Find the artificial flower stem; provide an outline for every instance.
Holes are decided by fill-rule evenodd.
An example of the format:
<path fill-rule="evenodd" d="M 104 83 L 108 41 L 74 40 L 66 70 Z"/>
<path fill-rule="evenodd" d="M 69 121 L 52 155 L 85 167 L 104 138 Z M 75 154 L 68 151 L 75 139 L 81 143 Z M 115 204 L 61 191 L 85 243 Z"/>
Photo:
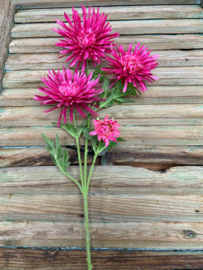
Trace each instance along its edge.
<path fill-rule="evenodd" d="M 85 146 L 84 161 L 84 182 L 86 186 L 87 180 L 87 163 L 88 149 L 88 141 L 86 138 L 85 142 Z M 89 130 L 90 124 L 90 118 L 87 123 L 87 127 Z"/>
<path fill-rule="evenodd" d="M 94 157 L 90 170 L 87 183 L 87 193 L 89 189 L 89 185 L 90 183 L 91 177 L 94 167 L 97 157 L 99 153 L 96 152 L 94 156 Z"/>
<path fill-rule="evenodd" d="M 82 186 L 79 184 L 77 180 L 76 180 L 72 177 L 65 171 L 64 171 L 58 162 L 57 161 L 57 165 L 63 174 L 64 174 L 72 180 L 79 188 L 82 193 L 83 191 Z"/>
<path fill-rule="evenodd" d="M 82 164 L 80 150 L 79 139 L 78 137 L 74 138 L 76 139 L 77 150 L 79 163 L 80 170 L 81 182 L 83 188 L 83 173 Z M 74 112 L 73 113 L 73 119 L 75 128 L 77 128 L 75 117 Z"/>
<path fill-rule="evenodd" d="M 93 266 L 91 262 L 91 255 L 90 240 L 89 225 L 88 208 L 88 194 L 87 190 L 83 193 L 84 201 L 84 209 L 85 221 L 86 237 L 86 250 L 87 256 L 86 261 L 87 259 L 88 270 L 92 270 L 93 268 Z"/>

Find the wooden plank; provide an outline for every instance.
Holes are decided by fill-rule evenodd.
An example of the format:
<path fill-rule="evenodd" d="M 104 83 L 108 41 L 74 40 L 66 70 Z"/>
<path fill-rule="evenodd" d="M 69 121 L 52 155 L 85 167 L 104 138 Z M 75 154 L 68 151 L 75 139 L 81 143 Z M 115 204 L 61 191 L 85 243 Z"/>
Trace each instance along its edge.
<path fill-rule="evenodd" d="M 56 69 L 60 69 L 65 63 L 65 58 L 59 58 L 60 55 L 57 53 L 51 53 L 46 54 L 24 54 L 10 55 L 7 60 L 5 64 L 5 70 L 23 70 L 27 69 L 31 70 Z M 152 55 L 155 54 L 159 54 L 160 56 L 158 60 L 159 66 L 167 67 L 174 66 L 203 66 L 203 50 L 194 50 L 190 51 L 153 51 Z M 103 67 L 107 65 L 106 61 L 101 63 Z M 94 68 L 92 61 L 90 64 L 90 68 Z"/>
<path fill-rule="evenodd" d="M 178 164 L 197 165 L 203 165 L 203 146 L 142 146 L 137 146 L 135 145 L 130 148 L 128 144 L 124 144 L 120 145 L 107 152 L 105 159 L 107 164 L 111 163 L 120 164 L 128 163 L 128 165 L 133 166 L 145 167 L 155 169 L 153 166 L 155 164 L 159 164 L 158 170 L 163 170 L 167 168 Z M 45 166 L 54 165 L 47 150 L 45 148 L 33 147 L 20 148 L 0 148 L 0 167 L 8 167 L 31 166 Z M 78 162 L 76 153 L 69 149 L 68 150 L 72 164 L 77 164 Z M 88 162 L 91 162 L 92 158 L 91 156 L 88 156 Z"/>
<path fill-rule="evenodd" d="M 176 5 L 180 4 L 185 5 L 199 4 L 202 2 L 199 0 L 148 0 L 127 0 L 124 2 L 120 0 L 112 0 L 108 1 L 104 0 L 90 0 L 86 1 L 82 0 L 81 1 L 77 0 L 78 1 L 70 0 L 68 3 L 64 0 L 59 0 L 56 2 L 53 0 L 43 0 L 43 4 L 40 0 L 32 0 L 34 1 L 28 0 L 13 0 L 14 4 L 16 4 L 18 7 L 26 9 L 31 8 L 44 8 L 49 7 L 47 8 L 54 7 L 72 7 L 73 5 L 76 7 L 80 7 L 82 2 L 83 3 L 87 6 L 91 5 L 92 6 L 109 6 L 122 5 L 120 6 L 127 5 L 172 5 L 176 4 Z"/>
<path fill-rule="evenodd" d="M 121 35 L 150 34 L 178 34 L 183 33 L 181 34 L 196 33 L 202 33 L 203 29 L 203 21 L 199 19 L 189 19 L 191 20 L 183 19 L 178 20 L 172 19 L 174 20 L 146 20 L 122 21 L 122 23 L 119 21 L 112 21 L 111 24 L 112 28 L 112 32 L 117 32 L 119 31 Z M 18 24 L 13 27 L 11 34 L 12 38 L 38 37 L 53 37 L 60 36 L 52 30 L 52 28 L 58 28 L 58 23 L 37 23 L 35 24 Z"/>
<path fill-rule="evenodd" d="M 203 72 L 203 67 L 161 67 L 154 70 L 153 74 L 159 78 L 159 80 L 153 83 L 154 86 L 159 85 L 169 85 L 174 86 L 185 85 L 189 86 L 190 85 L 198 86 L 199 85 L 203 85 L 203 80 L 202 76 Z M 7 72 L 4 77 L 3 82 L 3 88 L 33 88 L 38 87 L 43 85 L 40 78 L 47 75 L 47 70 L 35 70 L 31 71 L 27 70 L 17 71 Z"/>
<path fill-rule="evenodd" d="M 172 5 L 168 6 L 125 6 L 121 7 L 117 6 L 111 7 L 100 7 L 100 13 L 104 13 L 108 16 L 108 20 L 128 20 L 151 19 L 170 19 L 185 18 L 189 19 L 194 18 L 203 18 L 203 12 L 201 7 L 193 5 L 192 6 L 178 5 Z M 25 23 L 48 22 L 55 22 L 56 17 L 59 20 L 65 21 L 64 12 L 65 12 L 72 18 L 72 8 L 62 8 L 60 9 L 41 9 L 21 10 L 15 14 L 15 23 Z M 81 16 L 82 12 L 81 8 L 75 8 Z"/>
<path fill-rule="evenodd" d="M 96 223 L 90 224 L 91 246 L 97 248 L 133 248 L 146 249 L 150 248 L 157 249 L 198 249 L 202 250 L 203 240 L 203 235 L 202 222 L 196 222 L 191 223 L 187 222 L 166 222 L 148 223 L 144 222 L 140 223 Z M 70 223 L 53 221 L 49 222 L 34 222 L 30 221 L 12 222 L 0 222 L 0 229 L 1 233 L 0 240 L 0 245 L 3 246 L 50 247 L 85 247 L 85 239 L 84 224 L 68 222 Z"/>
<path fill-rule="evenodd" d="M 202 195 L 203 189 L 203 167 L 193 166 L 187 166 L 175 167 L 168 169 L 165 173 L 161 172 L 153 171 L 142 168 L 136 168 L 128 166 L 105 166 L 105 171 L 103 166 L 95 166 L 92 176 L 90 187 L 90 194 L 141 194 L 148 196 L 149 194 L 158 195 Z M 34 167 L 12 168 L 5 168 L 0 169 L 0 195 L 7 194 L 56 194 L 60 195 L 71 194 L 80 194 L 80 191 L 73 181 L 62 174 L 56 166 L 32 166 Z M 69 174 L 76 179 L 80 181 L 80 174 L 77 166 L 70 166 L 68 169 Z"/>
<path fill-rule="evenodd" d="M 39 166 L 46 165 L 44 166 L 54 165 L 48 151 L 44 148 L 41 148 L 38 147 L 34 148 L 14 148 L 10 149 L 0 148 L 0 167 L 11 167 L 30 166 Z M 78 164 L 78 159 L 77 152 L 74 150 L 68 149 L 68 154 L 69 152 L 71 164 Z M 92 163 L 92 156 L 88 155 L 88 163 Z M 83 160 L 83 154 L 82 156 L 82 162 Z"/>
<path fill-rule="evenodd" d="M 203 261 L 203 256 L 202 252 L 189 252 L 143 251 L 123 250 L 119 251 L 103 250 L 92 250 L 91 252 L 93 265 L 95 270 L 101 270 L 101 268 L 108 270 L 133 270 L 137 269 L 144 270 L 152 268 L 157 270 L 180 269 L 202 269 Z M 50 270 L 54 268 L 61 270 L 84 270 L 86 266 L 86 250 L 44 250 L 22 249 L 13 249 L 5 248 L 0 250 L 0 257 L 1 255 L 0 267 L 5 270 L 14 270 L 12 269 L 19 270 L 35 269 L 42 270 Z"/>
<path fill-rule="evenodd" d="M 129 194 L 125 195 L 103 195 L 89 195 L 89 210 L 90 222 L 96 222 L 100 223 L 109 222 L 113 223 L 144 222 L 149 222 L 150 224 L 160 222 L 201 222 L 201 230 L 202 226 L 203 200 L 202 195 L 183 195 L 179 196 L 163 195 L 149 195 L 144 194 L 134 195 Z M 3 221 L 7 220 L 14 221 L 34 221 L 36 220 L 41 221 L 82 222 L 84 217 L 83 204 L 83 199 L 82 195 L 59 194 L 46 195 L 48 194 L 33 194 L 31 190 L 29 194 L 8 194 L 0 195 L 0 207 L 1 213 L 0 220 Z"/>
<path fill-rule="evenodd" d="M 2 89 L 2 80 L 4 72 L 4 63 L 7 56 L 9 40 L 10 40 L 10 33 L 13 23 L 13 19 L 15 8 L 15 7 L 12 1 L 8 0 L 1 0 L 0 5 L 0 92 Z"/>
<path fill-rule="evenodd" d="M 130 36 L 122 36 L 117 38 L 116 41 L 117 44 L 123 44 L 125 49 L 127 49 L 127 47 L 131 42 L 135 46 L 139 42 L 146 45 L 152 50 L 166 50 L 189 49 L 203 49 L 203 35 L 196 35 L 192 34 L 190 35 L 160 35 L 152 36 L 154 35 Z M 57 52 L 61 51 L 61 47 L 56 46 L 54 44 L 58 42 L 58 38 L 27 38 L 23 39 L 14 39 L 10 42 L 9 47 L 9 53 L 50 53 Z"/>
<path fill-rule="evenodd" d="M 203 165 L 202 156 L 203 158 L 203 147 L 201 146 L 152 146 L 148 145 L 144 146 L 137 146 L 135 145 L 130 147 L 129 144 L 124 142 L 125 143 L 119 144 L 113 149 L 107 152 L 105 159 L 107 164 L 112 163 L 119 164 L 128 163 L 129 166 L 133 164 L 142 162 L 143 164 L 148 163 L 152 164 L 154 163 L 165 164 L 169 163 L 174 164 L 190 164 Z"/>
<path fill-rule="evenodd" d="M 119 144 L 121 147 L 124 143 L 129 146 L 134 148 L 135 145 L 145 146 L 150 145 L 158 145 L 162 146 L 173 145 L 203 145 L 203 135 L 202 126 L 129 126 L 125 127 L 120 127 L 121 134 L 125 141 Z M 12 127 L 8 128 L 0 128 L 0 146 L 32 146 L 45 145 L 44 140 L 41 136 L 42 133 L 46 134 L 49 139 L 55 140 L 55 136 L 56 132 L 59 135 L 62 145 L 71 145 L 75 144 L 74 139 L 67 134 L 67 132 L 59 128 L 51 127 Z M 81 137 L 81 144 L 84 144 L 84 141 Z"/>
<path fill-rule="evenodd" d="M 203 104 L 203 95 L 202 86 L 148 86 L 148 91 L 144 92 L 141 96 L 131 97 L 133 99 L 134 103 L 139 105 L 168 104 Z M 23 89 L 4 89 L 0 96 L 0 106 L 15 106 L 13 107 L 20 106 L 35 106 L 40 104 L 33 99 L 35 95 L 40 93 L 36 87 L 36 89 L 28 88 Z"/>
<path fill-rule="evenodd" d="M 203 125 L 203 106 L 199 104 L 181 104 L 177 105 L 171 104 L 163 105 L 135 105 L 132 103 L 124 105 L 117 105 L 98 111 L 99 117 L 103 119 L 107 115 L 112 118 L 116 119 L 121 125 L 142 125 L 153 126 L 172 125 L 170 126 L 178 125 L 182 126 L 189 125 Z M 55 126 L 52 122 L 57 122 L 59 117 L 60 112 L 60 108 L 52 111 L 49 113 L 43 113 L 44 111 L 52 108 L 54 106 L 33 106 L 31 107 L 6 107 L 0 109 L 0 120 L 1 126 L 8 127 L 13 126 L 17 127 L 24 126 Z M 76 118 L 79 123 L 83 121 L 79 113 L 76 113 Z M 69 112 L 66 114 L 69 115 Z"/>

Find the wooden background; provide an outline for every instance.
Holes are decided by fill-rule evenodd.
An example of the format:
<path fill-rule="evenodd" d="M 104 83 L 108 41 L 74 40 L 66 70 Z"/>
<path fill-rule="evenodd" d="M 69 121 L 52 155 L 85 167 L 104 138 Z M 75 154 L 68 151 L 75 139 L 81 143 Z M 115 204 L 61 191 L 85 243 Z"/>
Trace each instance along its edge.
<path fill-rule="evenodd" d="M 160 55 L 159 66 L 153 73 L 161 79 L 148 87 L 148 91 L 141 96 L 134 98 L 135 103 L 121 106 L 117 105 L 99 112 L 101 117 L 107 115 L 115 117 L 122 126 L 121 131 L 124 141 L 97 161 L 90 189 L 90 214 L 94 269 L 116 269 L 120 270 L 137 269 L 203 269 L 203 105 L 203 11 L 200 0 L 133 0 L 129 1 L 111 0 L 68 1 L 62 0 L 0 0 L 0 76 L 2 92 L 0 94 L 0 259 L 0 269 L 46 269 L 86 270 L 82 199 L 76 186 L 61 174 L 53 164 L 45 148 L 41 133 L 45 133 L 50 138 L 54 139 L 57 132 L 63 145 L 71 145 L 75 142 L 64 131 L 54 127 L 51 123 L 59 118 L 57 110 L 43 115 L 44 108 L 32 98 L 40 92 L 36 88 L 41 84 L 40 77 L 45 76 L 48 69 L 61 69 L 65 59 L 58 57 L 60 48 L 55 46 L 59 36 L 50 29 L 56 27 L 55 18 L 63 20 L 63 12 L 70 14 L 72 5 L 79 8 L 81 4 L 101 7 L 101 11 L 106 13 L 114 31 L 120 31 L 120 37 L 115 41 L 126 46 L 131 42 L 135 45 L 139 41 Z M 71 160 L 75 166 L 71 166 L 70 173 L 79 178 L 77 156 L 75 150 L 70 150 Z M 89 165 L 92 159 L 89 155 Z"/>

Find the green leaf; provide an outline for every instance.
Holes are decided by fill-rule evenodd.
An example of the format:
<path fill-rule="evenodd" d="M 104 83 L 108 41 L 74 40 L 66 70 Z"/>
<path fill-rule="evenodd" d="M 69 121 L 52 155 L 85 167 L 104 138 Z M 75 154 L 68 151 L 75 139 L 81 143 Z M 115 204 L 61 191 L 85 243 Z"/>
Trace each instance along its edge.
<path fill-rule="evenodd" d="M 89 127 L 84 127 L 82 133 L 83 131 L 83 134 L 85 138 L 86 139 L 92 141 L 93 136 L 89 135 L 90 131 L 88 128 Z"/>
<path fill-rule="evenodd" d="M 66 149 L 62 150 L 61 146 L 60 145 L 60 141 L 58 136 L 56 133 L 56 146 L 55 146 L 53 141 L 48 139 L 43 133 L 42 136 L 45 140 L 46 144 L 46 147 L 49 152 L 52 159 L 56 166 L 61 167 L 65 172 L 67 169 L 67 168 L 70 164 L 69 159 L 69 155 Z"/>
<path fill-rule="evenodd" d="M 107 151 L 116 146 L 116 142 L 112 141 L 111 140 L 109 144 L 105 149 L 105 151 Z"/>
<path fill-rule="evenodd" d="M 117 141 L 124 141 L 124 139 L 120 137 L 119 138 L 118 136 Z"/>
<path fill-rule="evenodd" d="M 92 79 L 96 80 L 100 74 L 100 80 L 103 80 L 105 76 L 105 72 L 100 69 L 100 66 L 97 70 L 96 68 L 94 72 L 93 71 Z"/>
<path fill-rule="evenodd" d="M 92 141 L 91 139 L 92 143 L 92 147 L 95 153 L 97 151 L 98 143 L 99 143 L 97 137 L 98 136 L 92 136 Z M 91 136 L 91 135 L 90 134 L 90 136 Z"/>
<path fill-rule="evenodd" d="M 100 140 L 97 148 L 97 153 L 99 153 L 103 151 L 105 150 L 103 149 L 107 148 L 105 146 L 105 142 L 101 141 Z"/>
<path fill-rule="evenodd" d="M 72 137 L 76 138 L 77 136 L 77 130 L 73 125 L 69 124 L 60 124 L 60 127 L 67 131 Z"/>

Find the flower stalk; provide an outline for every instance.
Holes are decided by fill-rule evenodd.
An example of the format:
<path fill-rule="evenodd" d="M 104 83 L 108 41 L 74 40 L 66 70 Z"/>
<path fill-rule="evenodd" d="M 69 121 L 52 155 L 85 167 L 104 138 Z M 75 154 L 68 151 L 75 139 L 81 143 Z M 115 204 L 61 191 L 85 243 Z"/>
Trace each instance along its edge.
<path fill-rule="evenodd" d="M 119 36 L 119 33 L 111 33 L 111 27 L 107 21 L 105 14 L 100 14 L 99 9 L 96 10 L 89 7 L 88 12 L 82 4 L 82 15 L 83 19 L 81 19 L 77 11 L 73 8 L 73 22 L 65 12 L 64 16 L 68 24 L 67 26 L 63 21 L 55 20 L 64 29 L 52 29 L 57 33 L 65 38 L 55 45 L 65 48 L 61 53 L 63 56 L 67 55 L 66 61 L 70 61 L 69 68 L 63 67 L 63 71 L 48 71 L 48 76 L 41 79 L 45 86 L 38 88 L 44 96 L 36 95 L 34 99 L 41 102 L 40 105 L 48 105 L 55 106 L 45 111 L 47 113 L 53 110 L 60 110 L 57 126 L 62 128 L 71 136 L 76 140 L 78 159 L 80 171 L 80 180 L 75 179 L 68 171 L 68 166 L 70 165 L 69 156 L 67 149 L 62 148 L 57 134 L 55 144 L 43 134 L 41 135 L 45 140 L 47 149 L 55 165 L 78 186 L 83 197 L 84 207 L 84 219 L 86 234 L 86 246 L 88 270 L 93 270 L 91 258 L 91 249 L 88 206 L 88 198 L 90 182 L 97 157 L 103 153 L 116 146 L 117 141 L 122 141 L 118 127 L 117 121 L 106 116 L 104 120 L 100 120 L 97 111 L 102 108 L 110 107 L 115 103 L 120 104 L 134 101 L 125 99 L 125 98 L 147 90 L 145 82 L 152 82 L 158 79 L 151 74 L 151 70 L 155 69 L 158 64 L 155 60 L 159 57 L 155 55 L 150 56 L 151 51 L 138 43 L 133 52 L 131 43 L 126 53 L 123 49 L 123 46 L 112 45 L 113 39 Z M 95 66 L 105 59 L 107 61 L 108 67 L 99 68 L 94 71 L 89 73 L 89 61 Z M 88 174 L 87 164 L 88 160 L 88 145 L 91 144 L 94 152 L 94 157 Z M 82 164 L 80 141 L 81 136 L 85 137 L 84 166 Z M 83 123 L 77 126 L 74 113 L 75 109 L 80 116 L 87 119 Z M 105 73 L 112 76 L 113 82 L 110 87 L 109 78 Z M 91 117 L 93 117 L 94 130 L 90 128 Z M 72 122 L 67 124 L 67 110 L 69 110 L 70 122 Z M 77 66 L 73 73 L 73 66 Z M 60 124 L 63 117 L 64 124 Z M 78 70 L 82 66 L 81 71 Z M 102 87 L 100 84 L 102 80 Z"/>

